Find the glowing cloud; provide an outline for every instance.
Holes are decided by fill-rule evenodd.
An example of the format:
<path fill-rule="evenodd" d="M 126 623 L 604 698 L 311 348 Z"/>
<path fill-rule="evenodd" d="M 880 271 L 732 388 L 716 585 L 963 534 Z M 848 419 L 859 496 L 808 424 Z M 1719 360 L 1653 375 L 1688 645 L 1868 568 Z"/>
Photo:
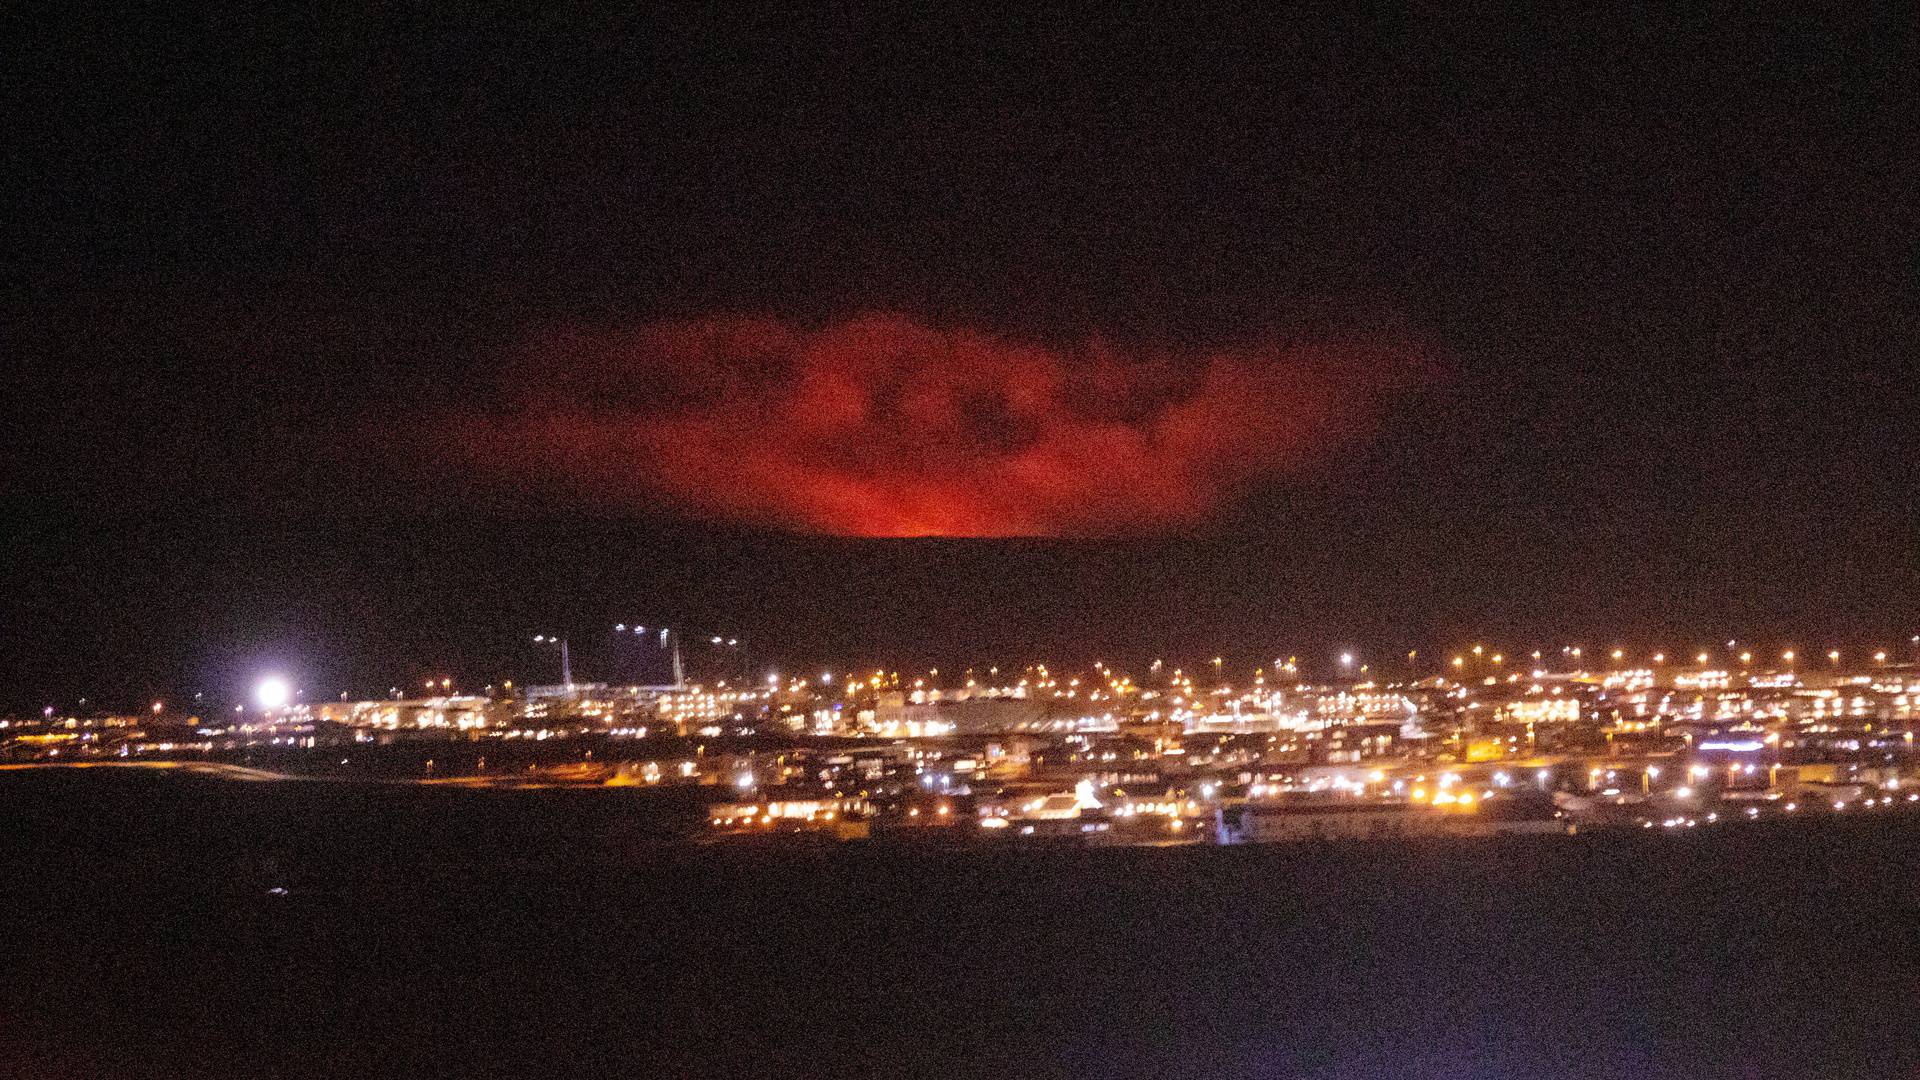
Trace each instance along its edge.
<path fill-rule="evenodd" d="M 769 319 L 723 318 L 656 324 L 623 333 L 563 332 L 527 348 L 506 381 L 516 398 L 469 447 L 489 475 L 535 480 L 596 498 L 673 506 L 702 517 L 849 536 L 1092 536 L 1169 531 L 1202 522 L 1258 476 L 1311 466 L 1347 438 L 1372 426 L 1385 392 L 1425 367 L 1420 350 L 1398 340 L 1252 344 L 1198 353 L 1123 353 L 1097 342 L 1066 351 L 889 315 L 871 315 L 810 328 Z"/>

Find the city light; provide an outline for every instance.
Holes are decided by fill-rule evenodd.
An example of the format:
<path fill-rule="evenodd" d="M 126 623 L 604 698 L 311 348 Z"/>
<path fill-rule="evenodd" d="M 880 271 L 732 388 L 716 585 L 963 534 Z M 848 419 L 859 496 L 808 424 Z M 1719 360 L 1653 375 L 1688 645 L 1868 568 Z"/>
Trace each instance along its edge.
<path fill-rule="evenodd" d="M 842 838 L 896 817 L 929 829 L 986 819 L 981 836 L 1100 835 L 1105 842 L 1255 842 L 1290 835 L 1295 820 L 1330 829 L 1327 800 L 1368 814 L 1415 807 L 1434 819 L 1395 817 L 1393 829 L 1488 833 L 1523 827 L 1589 831 L 1615 824 L 1690 827 L 1842 802 L 1855 814 L 1890 806 L 1919 780 L 1920 682 L 1881 650 L 1862 654 L 1860 668 L 1799 672 L 1753 665 L 1755 656 L 1797 659 L 1795 648 L 1732 650 L 1730 667 L 1633 667 L 1633 646 L 1605 646 L 1606 671 L 1581 668 L 1579 646 L 1560 646 L 1528 672 L 1463 671 L 1503 655 L 1473 643 L 1456 654 L 1406 650 L 1407 664 L 1384 679 L 1359 662 L 1360 649 L 1335 652 L 1336 670 L 1301 679 L 1292 657 L 1234 674 L 1214 655 L 1207 685 L 1183 668 L 1145 667 L 1140 679 L 1103 660 L 1079 668 L 1030 661 L 1003 678 L 1000 665 L 920 668 L 918 675 L 880 667 L 855 677 L 824 667 L 807 679 L 762 669 L 759 676 L 626 687 L 593 681 L 524 687 L 496 675 L 476 694 L 455 693 L 450 674 L 414 679 L 412 700 L 395 687 L 378 699 L 303 703 L 283 675 L 262 676 L 246 704 L 218 723 L 160 738 L 132 735 L 163 720 L 91 730 L 82 698 L 78 718 L 46 712 L 12 754 L 62 762 L 90 755 L 151 759 L 310 744 L 334 764 L 352 760 L 352 745 L 395 737 L 423 749 L 439 738 L 541 743 L 580 751 L 505 772 L 435 754 L 420 782 L 703 786 L 723 797 L 782 792 L 796 798 L 718 809 L 707 818 L 717 830 L 830 828 Z M 1682 800 L 1698 810 L 1664 819 L 1644 809 L 1657 800 Z M 551 647 L 567 675 L 567 639 L 542 632 L 532 642 Z M 660 737 L 690 740 L 685 757 L 661 761 Z M 164 699 L 139 704 L 156 719 L 169 713 Z M 874 740 L 852 755 L 844 739 Z M 1057 800 L 1030 792 L 1051 783 Z"/>
<path fill-rule="evenodd" d="M 287 704 L 291 696 L 291 689 L 287 681 L 278 676 L 265 676 L 256 683 L 254 693 L 254 700 L 261 708 L 270 710 L 280 708 Z"/>

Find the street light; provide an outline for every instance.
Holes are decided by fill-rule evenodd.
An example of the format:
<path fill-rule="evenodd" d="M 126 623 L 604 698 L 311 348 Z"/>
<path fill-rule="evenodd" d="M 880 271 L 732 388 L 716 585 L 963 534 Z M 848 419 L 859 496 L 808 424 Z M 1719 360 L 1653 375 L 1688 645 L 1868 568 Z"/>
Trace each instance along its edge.
<path fill-rule="evenodd" d="M 680 649 L 681 632 L 662 626 L 651 631 L 648 626 L 637 624 L 629 625 L 622 623 L 615 626 L 616 632 L 625 632 L 629 630 L 636 636 L 643 636 L 651 632 L 658 632 L 658 647 L 664 650 L 671 644 L 671 660 L 674 686 L 681 686 L 685 685 L 684 666 Z M 713 644 L 719 644 L 721 639 L 713 638 Z"/>
<path fill-rule="evenodd" d="M 568 688 L 573 687 L 573 678 L 571 673 L 569 643 L 567 639 L 559 636 L 542 634 L 534 636 L 533 640 L 537 643 L 553 645 L 558 647 L 561 659 L 563 683 Z"/>
<path fill-rule="evenodd" d="M 270 675 L 263 678 L 256 684 L 254 696 L 256 701 L 263 709 L 272 710 L 284 706 L 290 698 L 291 690 L 287 682 L 279 676 Z"/>

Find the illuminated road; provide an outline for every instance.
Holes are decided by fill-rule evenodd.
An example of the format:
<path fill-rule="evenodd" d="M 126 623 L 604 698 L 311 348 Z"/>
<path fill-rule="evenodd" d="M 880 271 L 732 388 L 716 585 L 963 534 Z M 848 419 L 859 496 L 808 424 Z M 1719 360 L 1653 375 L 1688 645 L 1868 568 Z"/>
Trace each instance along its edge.
<path fill-rule="evenodd" d="M 197 774 L 250 782 L 304 780 L 312 778 L 217 762 L 153 761 L 89 761 L 43 762 L 0 764 L 0 771 L 55 769 L 86 769 L 93 768 L 185 771 Z"/>
<path fill-rule="evenodd" d="M 219 762 L 163 760 L 97 760 L 93 761 L 47 761 L 0 764 L 0 772 L 36 770 L 89 769 L 123 769 L 185 772 L 204 777 L 249 782 L 268 782 L 279 781 L 367 785 L 397 785 L 447 787 L 529 789 L 559 788 L 592 790 L 598 787 L 621 787 L 626 785 L 606 785 L 554 780 L 512 774 L 415 778 L 316 776 L 284 773 Z"/>

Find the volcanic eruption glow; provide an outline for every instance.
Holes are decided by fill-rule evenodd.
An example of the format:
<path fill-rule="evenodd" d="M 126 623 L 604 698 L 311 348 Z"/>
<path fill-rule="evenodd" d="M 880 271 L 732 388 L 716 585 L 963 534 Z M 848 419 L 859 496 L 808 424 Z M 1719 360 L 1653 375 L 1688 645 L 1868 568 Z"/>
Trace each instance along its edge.
<path fill-rule="evenodd" d="M 615 503 L 666 504 L 706 518 L 849 536 L 1095 536 L 1163 532 L 1198 524 L 1258 476 L 1311 466 L 1375 421 L 1384 392 L 1423 365 L 1421 351 L 1399 340 L 1250 344 L 1203 352 L 1122 352 L 1096 342 L 1065 351 L 966 329 L 937 328 L 900 315 L 868 315 L 810 328 L 772 319 L 725 317 L 649 325 L 622 333 L 570 332 L 547 336 L 528 348 L 512 371 L 513 407 L 485 425 L 471 449 L 489 475 L 538 481 Z"/>

